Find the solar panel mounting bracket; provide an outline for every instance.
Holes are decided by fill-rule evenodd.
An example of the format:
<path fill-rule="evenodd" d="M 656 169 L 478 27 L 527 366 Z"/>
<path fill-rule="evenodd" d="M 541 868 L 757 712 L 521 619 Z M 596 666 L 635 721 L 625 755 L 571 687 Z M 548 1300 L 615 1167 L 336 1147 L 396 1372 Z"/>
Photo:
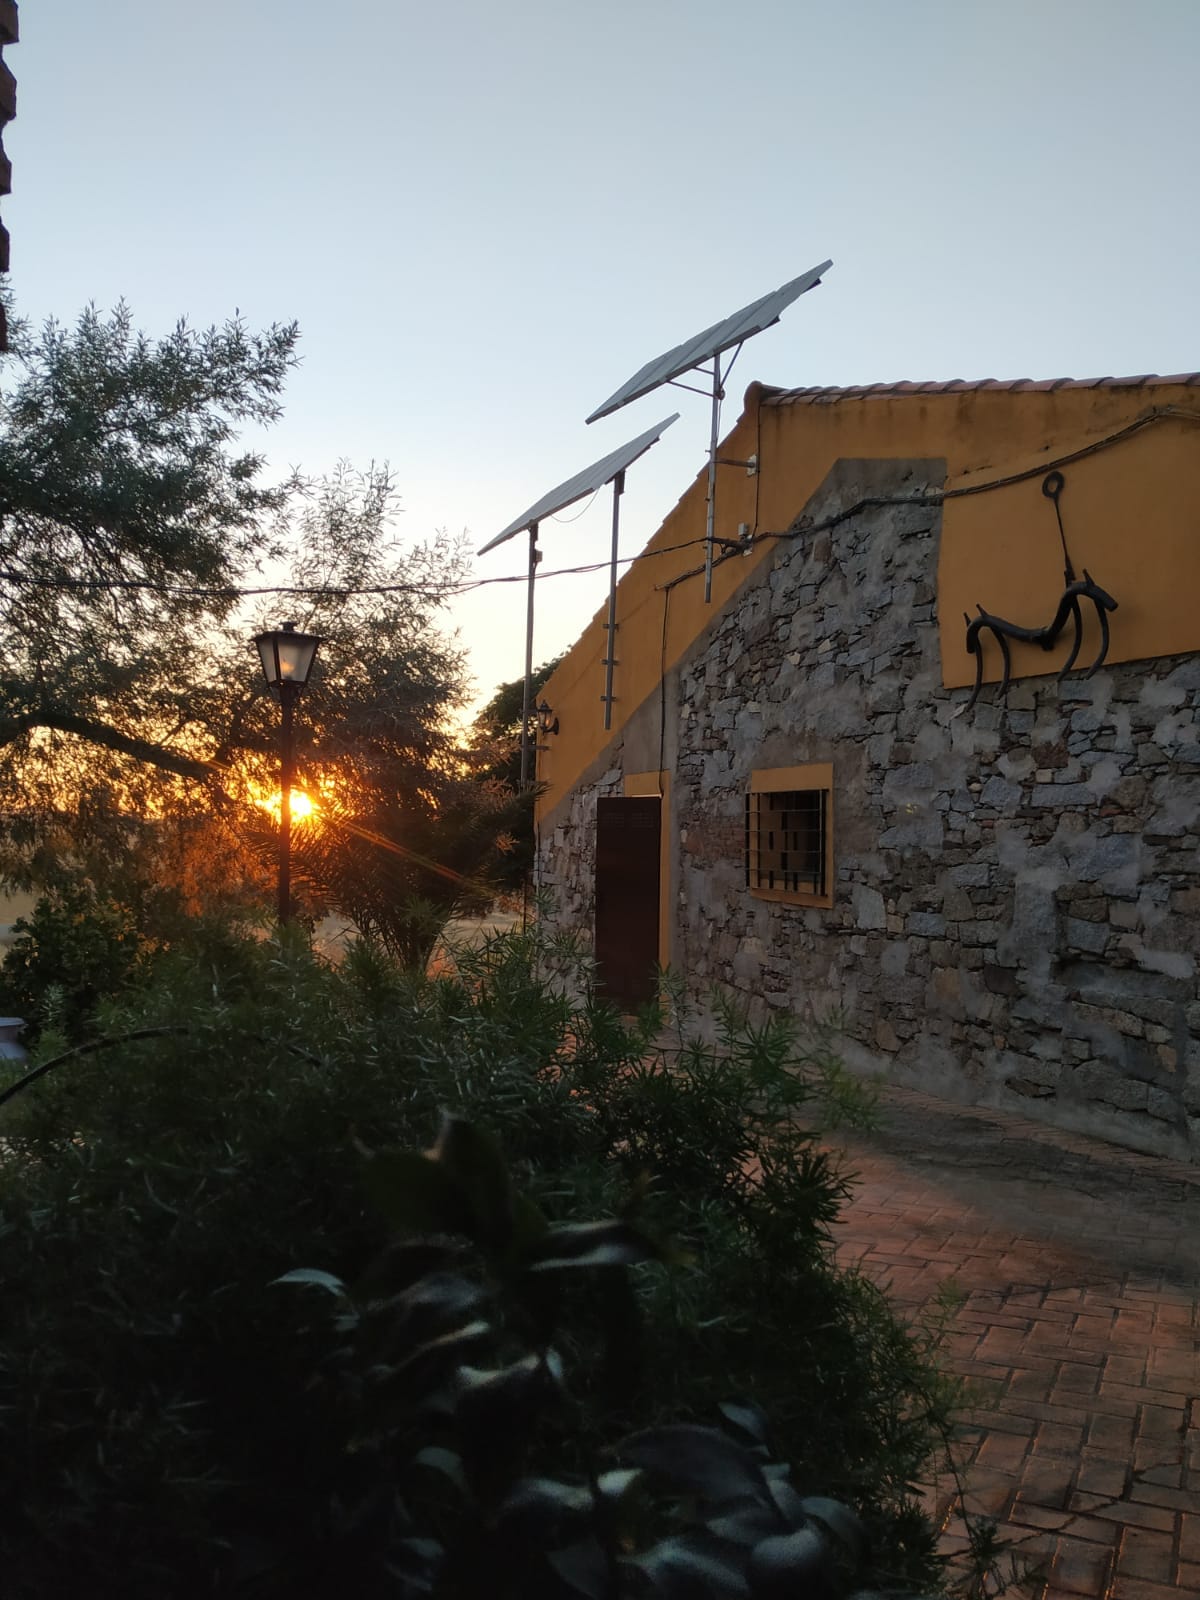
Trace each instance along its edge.
<path fill-rule="evenodd" d="M 712 408 L 707 493 L 705 548 L 705 603 L 711 603 L 715 515 L 716 473 L 721 403 L 724 398 L 724 385 L 746 339 L 777 322 L 785 309 L 796 299 L 819 284 L 833 261 L 826 261 L 644 365 L 585 420 L 590 424 L 662 385 L 670 385 L 710 396 Z M 679 381 L 683 374 L 693 372 L 711 376 L 711 388 L 706 391 Z M 722 374 L 721 357 L 728 350 L 734 351 Z M 712 361 L 711 374 L 704 364 Z"/>
<path fill-rule="evenodd" d="M 481 556 L 525 530 L 529 535 L 525 667 L 521 731 L 521 788 L 527 788 L 531 780 L 532 756 L 537 748 L 531 739 L 534 606 L 536 570 L 542 556 L 537 543 L 539 523 L 610 483 L 613 488 L 612 536 L 608 625 L 610 641 L 616 626 L 616 592 L 620 506 L 627 468 L 655 444 L 663 432 L 679 418 L 676 412 L 655 426 L 622 445 L 551 491 L 478 551 Z M 615 660 L 606 660 L 605 730 L 611 727 L 612 675 Z"/>

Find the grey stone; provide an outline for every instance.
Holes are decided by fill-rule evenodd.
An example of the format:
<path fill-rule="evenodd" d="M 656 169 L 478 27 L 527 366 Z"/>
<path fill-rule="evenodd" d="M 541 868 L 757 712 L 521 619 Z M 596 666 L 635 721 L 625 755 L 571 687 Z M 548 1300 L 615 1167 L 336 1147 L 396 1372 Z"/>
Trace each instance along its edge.
<path fill-rule="evenodd" d="M 1086 783 L 1051 783 L 1034 785 L 1029 803 L 1034 807 L 1060 810 L 1094 806 L 1097 802 L 1097 795 Z"/>
<path fill-rule="evenodd" d="M 1180 1117 L 1181 1107 L 1179 1098 L 1160 1088 L 1149 1086 L 1146 1109 L 1150 1115 L 1168 1121 L 1176 1121 Z"/>
<path fill-rule="evenodd" d="M 952 882 L 965 888 L 986 887 L 990 880 L 991 868 L 985 862 L 969 862 L 952 867 L 949 872 Z"/>
<path fill-rule="evenodd" d="M 886 918 L 882 894 L 878 890 L 862 884 L 856 884 L 852 891 L 852 902 L 855 925 L 860 928 L 882 930 L 886 927 Z"/>
<path fill-rule="evenodd" d="M 1131 881 L 1136 869 L 1138 846 L 1133 835 L 1113 835 L 1107 836 L 1088 834 L 1081 837 L 1072 853 L 1071 865 L 1077 877 L 1086 882 L 1102 882 L 1106 880 Z"/>
<path fill-rule="evenodd" d="M 1007 812 L 1015 811 L 1020 805 L 1023 792 L 1019 785 L 1010 782 L 998 775 L 992 775 L 983 786 L 979 799 L 980 806 Z"/>
<path fill-rule="evenodd" d="M 1067 942 L 1075 948 L 1095 953 L 1103 952 L 1108 942 L 1109 930 L 1107 924 L 1083 920 L 1069 916 L 1066 920 Z"/>

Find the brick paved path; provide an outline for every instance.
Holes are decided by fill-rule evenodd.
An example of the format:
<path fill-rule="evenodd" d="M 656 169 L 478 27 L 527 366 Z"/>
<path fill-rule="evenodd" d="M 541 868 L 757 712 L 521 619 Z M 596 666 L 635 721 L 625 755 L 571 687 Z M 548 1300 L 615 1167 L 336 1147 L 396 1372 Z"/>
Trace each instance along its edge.
<path fill-rule="evenodd" d="M 1022 1591 L 1052 1600 L 1165 1600 L 1200 1596 L 1200 1168 L 1139 1155 L 1081 1136 L 1061 1133 L 1002 1112 L 952 1106 L 908 1091 L 888 1090 L 881 1133 L 847 1141 L 861 1182 L 837 1236 L 841 1255 L 860 1262 L 902 1308 L 927 1307 L 948 1278 L 965 1297 L 953 1318 L 947 1349 L 951 1369 L 981 1382 L 980 1408 L 968 1417 L 961 1444 L 969 1510 L 998 1518 L 1002 1533 L 1047 1574 L 1047 1582 Z M 965 1544 L 945 1482 L 932 1491 L 950 1551 Z"/>

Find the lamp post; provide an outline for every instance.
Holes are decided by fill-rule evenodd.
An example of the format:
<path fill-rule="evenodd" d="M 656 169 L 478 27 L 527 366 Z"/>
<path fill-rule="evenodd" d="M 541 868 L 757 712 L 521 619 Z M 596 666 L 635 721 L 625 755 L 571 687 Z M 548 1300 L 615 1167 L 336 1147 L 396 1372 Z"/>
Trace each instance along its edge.
<path fill-rule="evenodd" d="M 281 926 L 289 920 L 291 912 L 290 880 L 291 820 L 291 791 L 295 780 L 294 725 L 295 704 L 307 683 L 321 638 L 296 632 L 294 622 L 285 622 L 280 630 L 261 633 L 255 638 L 268 688 L 276 694 L 282 710 L 281 760 L 281 799 L 278 868 L 278 915 Z"/>

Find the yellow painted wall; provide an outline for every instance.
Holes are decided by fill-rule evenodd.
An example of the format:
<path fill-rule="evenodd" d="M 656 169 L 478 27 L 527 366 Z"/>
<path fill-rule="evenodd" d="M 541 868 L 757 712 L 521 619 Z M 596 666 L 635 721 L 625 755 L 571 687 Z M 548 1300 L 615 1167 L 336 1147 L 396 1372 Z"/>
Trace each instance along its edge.
<path fill-rule="evenodd" d="M 984 608 L 1027 626 L 1049 622 L 1062 592 L 1062 562 L 1053 509 L 1039 488 L 1052 460 L 1095 443 L 1153 409 L 1200 414 L 1200 394 L 1185 385 L 1014 391 L 979 389 L 937 394 L 888 394 L 831 400 L 770 403 L 770 392 L 753 383 L 738 421 L 721 444 L 720 456 L 760 459 L 757 479 L 732 466 L 718 469 L 717 536 L 733 539 L 741 521 L 753 526 L 759 539 L 750 553 L 717 565 L 711 607 L 704 604 L 702 570 L 664 593 L 662 585 L 704 564 L 705 475 L 702 471 L 620 582 L 612 733 L 603 732 L 603 608 L 543 689 L 562 729 L 539 760 L 540 817 L 546 819 L 692 643 L 776 545 L 766 534 L 787 530 L 840 459 L 946 459 L 948 489 L 968 488 L 1028 470 L 1035 475 L 1011 487 L 945 501 L 938 590 L 945 682 L 972 682 L 975 663 L 965 649 L 964 609 Z M 1121 604 L 1112 621 L 1111 662 L 1200 649 L 1200 610 L 1195 601 L 1200 570 L 1200 426 L 1182 419 L 1155 422 L 1121 442 L 1064 467 L 1063 519 L 1076 569 L 1086 566 Z M 1064 644 L 1053 657 L 1027 647 L 1014 660 L 1014 674 L 1055 671 L 1067 652 Z M 985 636 L 986 679 L 998 679 L 1001 656 Z"/>
<path fill-rule="evenodd" d="M 1059 501 L 1068 548 L 1077 578 L 1085 571 L 1119 603 L 1110 616 L 1109 662 L 1134 660 L 1200 650 L 1200 614 L 1196 587 L 1200 574 L 1200 425 L 1182 418 L 1156 421 L 1106 449 L 1061 467 L 1065 482 Z M 964 612 L 975 617 L 977 606 L 1022 626 L 1043 627 L 1051 623 L 1065 584 L 1062 551 L 1053 504 L 1041 493 L 1049 456 L 1069 452 L 1051 448 L 1006 464 L 1003 472 L 1033 470 L 1023 482 L 945 504 L 938 583 L 943 678 L 950 687 L 974 682 L 975 663 L 965 646 Z M 1075 630 L 1070 622 L 1051 652 L 1011 640 L 1014 678 L 1057 672 L 1067 659 Z M 1091 664 L 1102 644 L 1094 604 L 1084 600 L 1084 640 L 1073 671 Z M 985 630 L 982 634 L 986 682 L 1000 678 L 1003 664 L 996 638 Z M 947 490 L 998 473 L 951 476 Z"/>

